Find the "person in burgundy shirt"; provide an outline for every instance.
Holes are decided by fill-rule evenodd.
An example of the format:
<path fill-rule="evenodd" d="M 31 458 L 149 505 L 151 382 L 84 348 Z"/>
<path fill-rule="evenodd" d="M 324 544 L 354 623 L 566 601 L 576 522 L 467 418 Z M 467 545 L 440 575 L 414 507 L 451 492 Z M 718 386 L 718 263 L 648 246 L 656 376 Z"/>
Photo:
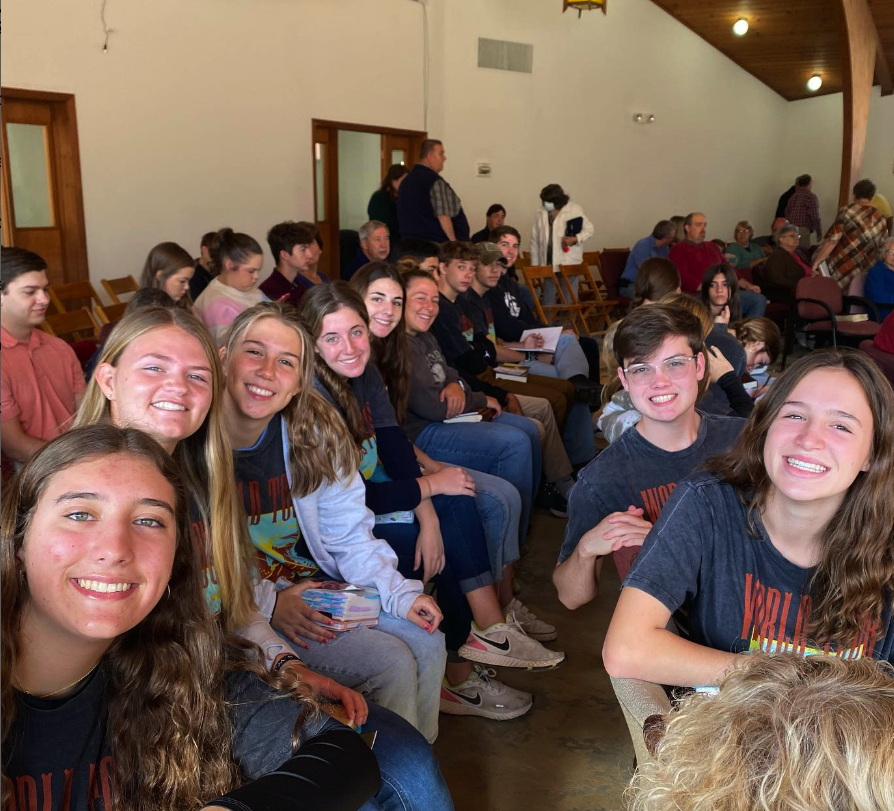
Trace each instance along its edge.
<path fill-rule="evenodd" d="M 47 442 L 66 429 L 66 424 L 78 407 L 85 388 L 83 372 L 72 348 L 62 340 L 41 330 L 49 302 L 46 263 L 39 255 L 23 249 L 3 247 L 0 283 L 0 342 L 2 353 L 0 412 L 2 421 L 0 431 L 4 461 L 24 462 Z"/>
<path fill-rule="evenodd" d="M 685 218 L 683 227 L 685 239 L 671 248 L 668 258 L 675 263 L 680 273 L 682 291 L 692 295 L 699 295 L 704 274 L 713 265 L 726 263 L 721 250 L 717 245 L 706 239 L 707 229 L 707 221 L 705 215 L 699 212 L 692 212 Z M 739 279 L 741 307 L 743 317 L 761 317 L 766 310 L 767 300 L 760 293 L 760 288 L 750 283 L 745 279 Z"/>
<path fill-rule="evenodd" d="M 286 221 L 273 226 L 268 233 L 267 240 L 277 265 L 269 277 L 260 285 L 260 289 L 271 301 L 285 301 L 297 308 L 303 293 L 312 286 L 322 283 L 328 283 L 329 279 L 317 269 L 321 248 L 318 232 L 312 223 Z"/>

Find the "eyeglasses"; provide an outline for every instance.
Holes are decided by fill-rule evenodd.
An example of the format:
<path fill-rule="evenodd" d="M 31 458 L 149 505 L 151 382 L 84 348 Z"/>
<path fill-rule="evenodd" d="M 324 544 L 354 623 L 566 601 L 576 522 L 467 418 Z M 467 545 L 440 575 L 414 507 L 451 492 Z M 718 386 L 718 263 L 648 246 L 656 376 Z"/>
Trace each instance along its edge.
<path fill-rule="evenodd" d="M 689 373 L 690 363 L 696 359 L 697 355 L 679 356 L 666 359 L 659 364 L 665 376 L 673 380 L 682 379 Z M 629 382 L 643 386 L 650 385 L 655 379 L 657 367 L 651 364 L 637 364 L 622 369 Z"/>

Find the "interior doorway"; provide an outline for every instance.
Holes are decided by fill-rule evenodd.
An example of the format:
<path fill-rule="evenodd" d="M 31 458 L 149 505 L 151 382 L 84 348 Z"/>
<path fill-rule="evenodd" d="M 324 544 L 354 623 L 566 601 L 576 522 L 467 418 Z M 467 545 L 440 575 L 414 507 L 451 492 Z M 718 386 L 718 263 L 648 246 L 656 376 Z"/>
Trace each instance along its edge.
<path fill-rule="evenodd" d="M 75 104 L 73 94 L 37 91 L 2 87 L 0 91 L 0 138 L 2 177 L 2 245 L 21 247 L 36 252 L 47 262 L 49 282 L 56 284 L 89 279 Z"/>
<path fill-rule="evenodd" d="M 378 188 L 389 167 L 398 162 L 410 168 L 415 163 L 422 142 L 427 136 L 425 132 L 313 119 L 313 149 L 315 220 L 323 239 L 324 249 L 320 269 L 331 278 L 340 278 L 341 243 L 350 241 L 350 231 L 355 231 L 369 219 L 366 213 L 369 198 Z"/>

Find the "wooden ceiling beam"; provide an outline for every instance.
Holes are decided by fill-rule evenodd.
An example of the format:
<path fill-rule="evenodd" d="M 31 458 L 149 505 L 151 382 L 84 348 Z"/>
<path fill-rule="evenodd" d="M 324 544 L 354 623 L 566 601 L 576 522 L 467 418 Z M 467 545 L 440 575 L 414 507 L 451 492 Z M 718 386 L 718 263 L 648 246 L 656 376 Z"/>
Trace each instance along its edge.
<path fill-rule="evenodd" d="M 848 205 L 852 186 L 861 173 L 868 124 L 871 90 L 881 48 L 879 36 L 867 0 L 838 0 L 837 8 L 841 23 L 839 27 L 841 46 L 843 89 L 843 132 L 842 163 L 839 196 L 839 207 Z"/>

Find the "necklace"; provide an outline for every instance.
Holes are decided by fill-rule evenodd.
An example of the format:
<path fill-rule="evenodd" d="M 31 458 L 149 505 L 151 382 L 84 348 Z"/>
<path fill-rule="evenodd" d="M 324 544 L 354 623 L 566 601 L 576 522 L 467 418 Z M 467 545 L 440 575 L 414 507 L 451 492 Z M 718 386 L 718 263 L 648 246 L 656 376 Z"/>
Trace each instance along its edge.
<path fill-rule="evenodd" d="M 77 685 L 91 675 L 100 663 L 98 661 L 88 672 L 73 682 L 49 693 L 39 695 L 31 692 L 24 687 L 16 676 L 16 681 L 18 682 L 20 691 L 28 695 L 37 698 L 43 699 L 51 697 L 67 690 Z"/>

